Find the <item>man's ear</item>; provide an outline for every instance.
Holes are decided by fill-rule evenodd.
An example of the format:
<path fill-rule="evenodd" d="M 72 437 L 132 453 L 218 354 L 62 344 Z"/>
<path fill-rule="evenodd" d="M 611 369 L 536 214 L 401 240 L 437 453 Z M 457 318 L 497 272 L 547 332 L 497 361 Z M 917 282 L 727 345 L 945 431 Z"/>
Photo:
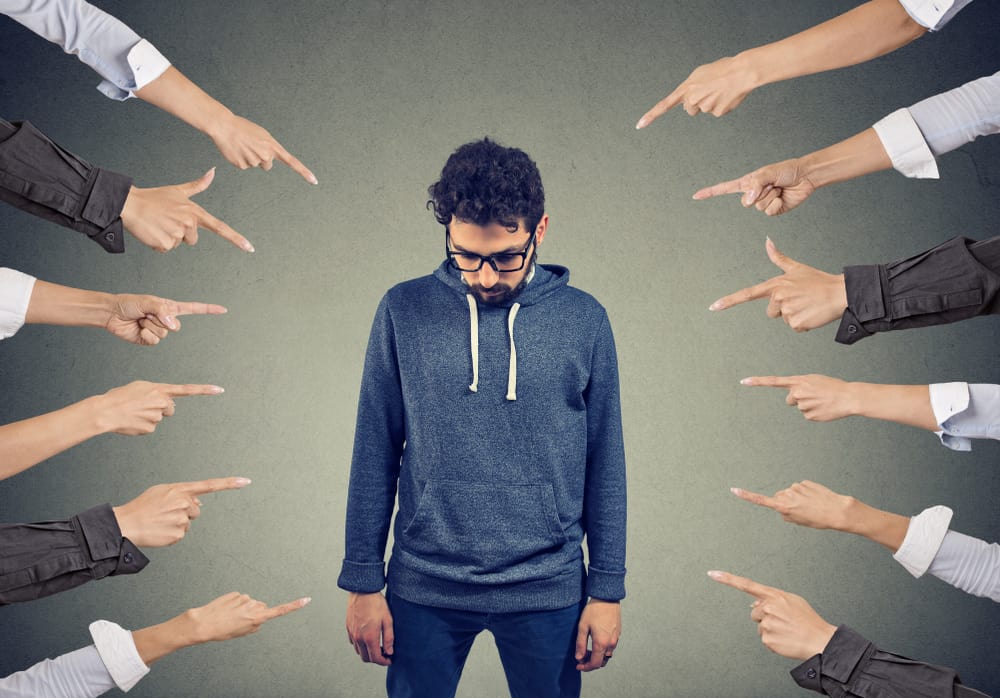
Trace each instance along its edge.
<path fill-rule="evenodd" d="M 536 246 L 541 245 L 547 228 L 548 218 L 547 214 L 543 214 L 535 230 L 535 242 Z"/>

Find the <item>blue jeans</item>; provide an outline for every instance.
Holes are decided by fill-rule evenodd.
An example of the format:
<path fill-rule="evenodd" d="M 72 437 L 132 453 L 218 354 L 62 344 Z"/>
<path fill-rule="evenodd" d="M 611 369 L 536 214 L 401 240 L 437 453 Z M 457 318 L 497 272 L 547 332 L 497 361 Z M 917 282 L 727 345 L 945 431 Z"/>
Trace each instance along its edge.
<path fill-rule="evenodd" d="M 392 698 L 451 698 L 455 696 L 461 673 L 475 638 L 482 630 L 489 630 L 494 636 L 512 698 L 575 698 L 580 695 L 581 679 L 574 656 L 577 627 L 584 602 L 563 609 L 514 613 L 485 613 L 436 608 L 412 603 L 390 593 L 386 594 L 393 618 L 394 640 L 392 662 L 387 671 L 387 693 Z"/>

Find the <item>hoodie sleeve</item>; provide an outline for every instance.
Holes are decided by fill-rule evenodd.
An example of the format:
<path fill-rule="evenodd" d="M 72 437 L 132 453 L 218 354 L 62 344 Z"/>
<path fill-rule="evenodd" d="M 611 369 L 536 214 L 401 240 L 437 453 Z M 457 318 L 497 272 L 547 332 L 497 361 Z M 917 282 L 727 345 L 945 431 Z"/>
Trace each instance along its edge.
<path fill-rule="evenodd" d="M 367 350 L 360 393 L 348 497 L 346 531 L 346 552 L 338 582 L 340 588 L 354 592 L 368 593 L 380 591 L 385 583 L 384 555 L 395 499 L 404 439 L 404 412 L 393 325 L 387 297 L 383 297 L 376 313 Z"/>
<path fill-rule="evenodd" d="M 615 602 L 625 597 L 626 487 L 624 447 L 621 420 L 617 358 L 613 334 L 606 314 L 602 313 L 601 323 L 593 348 L 590 378 L 585 394 L 588 426 L 587 467 L 584 501 L 584 524 L 587 541 L 589 564 L 587 586 L 587 594 L 592 597 Z"/>

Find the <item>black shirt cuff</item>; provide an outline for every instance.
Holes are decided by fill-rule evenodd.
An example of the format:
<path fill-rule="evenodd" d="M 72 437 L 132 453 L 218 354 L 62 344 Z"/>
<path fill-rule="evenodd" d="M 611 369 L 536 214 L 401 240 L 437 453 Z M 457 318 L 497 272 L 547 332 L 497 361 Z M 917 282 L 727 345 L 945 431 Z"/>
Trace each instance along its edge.
<path fill-rule="evenodd" d="M 122 574 L 133 574 L 142 570 L 150 561 L 131 541 L 123 537 L 111 506 L 106 503 L 83 512 L 76 517 L 90 556 L 94 562 L 115 558 L 119 561 L 116 566 L 109 574 L 112 576 Z"/>

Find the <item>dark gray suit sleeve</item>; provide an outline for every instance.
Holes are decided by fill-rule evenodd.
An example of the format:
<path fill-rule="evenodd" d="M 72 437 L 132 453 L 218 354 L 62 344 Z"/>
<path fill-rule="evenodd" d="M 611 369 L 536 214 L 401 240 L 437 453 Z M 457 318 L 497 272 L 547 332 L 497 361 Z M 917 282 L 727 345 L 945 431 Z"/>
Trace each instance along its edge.
<path fill-rule="evenodd" d="M 94 166 L 55 143 L 28 122 L 6 122 L 0 118 L 0 199 L 26 212 L 85 234 L 109 252 L 120 253 L 124 251 L 124 233 L 120 216 L 132 182 L 128 176 Z"/>
<path fill-rule="evenodd" d="M 1000 313 L 1000 237 L 977 241 L 962 237 L 956 237 L 913 257 L 882 265 L 848 266 L 844 270 L 848 304 L 836 336 L 836 342 L 851 344 L 876 332 L 923 327 L 954 322 L 977 316 Z"/>
<path fill-rule="evenodd" d="M 91 581 L 108 576 L 138 573 L 150 562 L 138 548 L 122 535 L 111 506 L 104 504 L 85 511 L 67 521 L 55 521 L 31 524 L 0 524 L 0 605 L 33 600 L 61 592 Z"/>
<path fill-rule="evenodd" d="M 916 661 L 878 649 L 866 639 L 849 627 L 842 625 L 837 630 L 822 653 L 812 657 L 793 669 L 790 674 L 800 687 L 837 698 L 990 698 L 985 694 L 964 686 L 953 669 Z"/>

